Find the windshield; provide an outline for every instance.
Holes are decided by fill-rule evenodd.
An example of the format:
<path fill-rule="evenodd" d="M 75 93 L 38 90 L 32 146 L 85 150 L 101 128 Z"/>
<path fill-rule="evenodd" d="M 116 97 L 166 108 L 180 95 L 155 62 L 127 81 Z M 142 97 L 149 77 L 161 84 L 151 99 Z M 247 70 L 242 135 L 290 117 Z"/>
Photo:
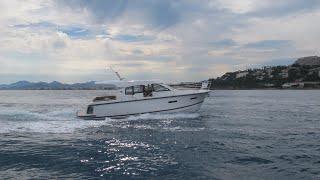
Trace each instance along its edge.
<path fill-rule="evenodd" d="M 143 93 L 145 97 L 146 96 L 152 96 L 152 92 L 171 91 L 170 90 L 170 89 L 162 85 L 158 84 L 153 84 L 149 85 L 139 85 L 127 87 L 125 89 L 125 94 L 128 95 L 133 95 L 139 93 Z"/>
<path fill-rule="evenodd" d="M 157 92 L 164 91 L 171 91 L 169 89 L 159 84 L 152 84 L 153 90 L 153 91 Z"/>

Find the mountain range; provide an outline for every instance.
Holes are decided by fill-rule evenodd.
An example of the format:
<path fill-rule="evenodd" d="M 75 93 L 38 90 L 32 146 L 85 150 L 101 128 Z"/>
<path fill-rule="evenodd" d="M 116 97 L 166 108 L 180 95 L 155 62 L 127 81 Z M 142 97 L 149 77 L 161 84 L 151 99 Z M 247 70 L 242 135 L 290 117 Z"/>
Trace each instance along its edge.
<path fill-rule="evenodd" d="M 86 90 L 105 89 L 114 89 L 115 87 L 114 85 L 110 84 L 96 84 L 95 81 L 91 81 L 83 83 L 79 83 L 69 84 L 63 83 L 56 81 L 48 82 L 50 83 L 44 82 L 35 82 L 23 81 L 19 81 L 11 84 L 0 84 L 0 89 L 3 90 Z"/>

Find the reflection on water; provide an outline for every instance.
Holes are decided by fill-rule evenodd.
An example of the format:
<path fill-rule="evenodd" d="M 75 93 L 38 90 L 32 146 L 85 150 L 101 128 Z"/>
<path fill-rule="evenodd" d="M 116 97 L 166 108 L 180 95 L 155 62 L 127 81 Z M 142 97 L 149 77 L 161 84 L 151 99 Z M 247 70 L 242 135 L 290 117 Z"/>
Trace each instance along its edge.
<path fill-rule="evenodd" d="M 319 140 L 320 121 L 320 91 L 215 91 L 205 102 L 199 113 L 187 114 L 149 114 L 121 119 L 108 119 L 101 121 L 88 121 L 75 118 L 75 112 L 89 102 L 92 97 L 103 95 L 104 91 L 0 91 L 0 177 L 18 179 L 29 177 L 41 179 L 52 178 L 72 178 L 76 179 L 107 178 L 163 178 L 180 179 L 193 177 L 199 179 L 269 179 L 315 179 L 320 178 L 320 147 Z"/>

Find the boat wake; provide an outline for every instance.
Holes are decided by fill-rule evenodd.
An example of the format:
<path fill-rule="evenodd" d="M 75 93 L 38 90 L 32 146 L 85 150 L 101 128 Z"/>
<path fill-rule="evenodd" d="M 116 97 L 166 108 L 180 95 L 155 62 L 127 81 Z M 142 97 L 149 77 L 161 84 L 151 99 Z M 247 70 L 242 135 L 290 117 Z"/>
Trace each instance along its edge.
<path fill-rule="evenodd" d="M 198 120 L 200 116 L 198 113 L 173 113 L 171 114 L 144 114 L 136 116 L 131 116 L 127 118 L 114 120 L 112 124 L 113 127 L 122 128 L 129 128 L 142 130 L 146 130 L 167 131 L 175 131 L 173 132 L 182 131 L 201 131 L 205 128 L 199 127 Z"/>
<path fill-rule="evenodd" d="M 149 114 L 143 114 L 135 116 L 130 116 L 126 119 L 131 120 L 160 120 L 177 119 L 191 119 L 198 118 L 200 115 L 197 113 L 175 113 L 165 114 L 159 113 L 151 114 L 147 113 Z"/>
<path fill-rule="evenodd" d="M 76 131 L 76 130 L 94 127 L 99 127 L 103 125 L 107 125 L 109 121 L 90 121 L 80 120 L 75 117 L 74 113 L 75 109 L 72 108 L 68 109 L 45 112 L 30 111 L 21 109 L 0 109 L 0 133 L 19 132 L 26 132 L 49 133 L 72 133 Z"/>
<path fill-rule="evenodd" d="M 183 113 L 161 114 L 145 114 L 134 116 L 130 116 L 126 118 L 122 119 L 113 119 L 107 118 L 104 120 L 84 120 L 76 118 L 75 114 L 77 107 L 71 108 L 56 109 L 52 111 L 29 110 L 9 107 L 11 108 L 4 108 L 0 109 L 0 133 L 19 132 L 53 133 L 72 133 L 78 130 L 90 128 L 97 128 L 103 126 L 113 126 L 117 127 L 119 126 L 128 127 L 123 124 L 129 124 L 130 122 L 138 128 L 150 127 L 150 121 L 153 121 L 157 123 L 157 127 L 151 128 L 159 128 L 159 126 L 167 128 L 168 123 L 174 120 L 193 119 L 200 117 L 198 113 Z M 176 129 L 176 126 L 171 128 Z M 136 121 L 136 123 L 132 122 Z"/>

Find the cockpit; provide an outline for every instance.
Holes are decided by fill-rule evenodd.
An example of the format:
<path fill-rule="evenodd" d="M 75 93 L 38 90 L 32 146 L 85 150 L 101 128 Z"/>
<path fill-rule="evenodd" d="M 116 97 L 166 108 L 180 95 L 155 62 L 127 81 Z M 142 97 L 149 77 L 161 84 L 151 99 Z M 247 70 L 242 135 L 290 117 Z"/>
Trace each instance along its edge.
<path fill-rule="evenodd" d="M 168 92 L 170 91 L 174 91 L 174 88 L 160 82 L 154 81 L 120 81 L 115 83 L 111 83 L 117 87 L 113 92 L 108 95 L 100 96 L 94 98 L 92 102 L 109 101 L 120 101 L 124 99 L 131 98 L 130 96 L 134 96 L 134 98 L 153 97 L 159 95 L 160 95 L 166 91 Z M 107 83 L 98 83 L 101 84 L 109 84 Z"/>

